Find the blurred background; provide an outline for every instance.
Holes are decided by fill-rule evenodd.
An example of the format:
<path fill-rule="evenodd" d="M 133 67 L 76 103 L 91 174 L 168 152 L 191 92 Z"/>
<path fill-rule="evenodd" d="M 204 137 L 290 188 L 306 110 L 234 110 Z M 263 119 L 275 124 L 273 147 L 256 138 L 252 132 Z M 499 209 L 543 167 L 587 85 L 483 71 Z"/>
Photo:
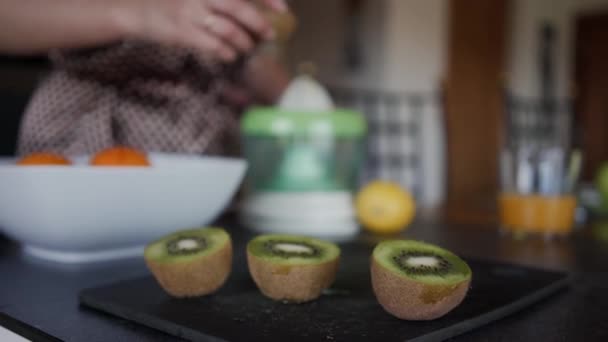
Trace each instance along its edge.
<path fill-rule="evenodd" d="M 584 156 L 581 181 L 592 182 L 603 161 L 608 160 L 608 141 L 604 138 L 608 130 L 608 46 L 604 43 L 608 35 L 608 0 L 293 0 L 289 3 L 298 18 L 298 29 L 288 44 L 285 57 L 293 71 L 303 61 L 313 62 L 318 68 L 317 77 L 327 86 L 340 105 L 362 109 L 371 128 L 367 143 L 368 157 L 364 177 L 392 179 L 411 189 L 421 209 L 443 208 L 452 221 L 497 222 L 497 197 L 501 187 L 499 154 L 506 138 L 506 118 L 521 112 L 532 118 L 543 108 L 567 117 L 567 137 L 562 137 L 568 146 L 579 148 Z M 43 56 L 26 58 L 0 57 L 0 155 L 13 155 L 21 115 L 31 92 L 49 68 Z"/>

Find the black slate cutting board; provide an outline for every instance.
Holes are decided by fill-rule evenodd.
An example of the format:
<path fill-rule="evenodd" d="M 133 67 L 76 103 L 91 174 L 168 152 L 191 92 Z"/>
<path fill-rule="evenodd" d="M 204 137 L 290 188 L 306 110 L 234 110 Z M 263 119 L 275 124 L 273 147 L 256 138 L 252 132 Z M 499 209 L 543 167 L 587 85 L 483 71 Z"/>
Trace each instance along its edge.
<path fill-rule="evenodd" d="M 371 288 L 369 272 L 369 256 L 373 247 L 359 242 L 342 246 L 341 264 L 335 284 L 318 300 L 304 304 L 293 305 L 274 302 L 261 295 L 248 275 L 244 253 L 244 244 L 236 243 L 233 271 L 225 286 L 214 295 L 192 299 L 172 299 L 160 288 L 152 277 L 145 277 L 98 288 L 84 290 L 80 295 L 80 300 L 83 305 L 187 339 L 197 341 L 221 340 L 234 341 L 350 341 L 365 340 L 386 342 L 411 340 L 418 341 L 436 341 L 456 336 L 513 313 L 557 292 L 568 284 L 569 279 L 566 274 L 510 265 L 472 260 L 468 260 L 474 274 L 471 288 L 463 303 L 445 316 L 434 321 L 414 322 L 398 320 L 384 311 L 375 300 Z"/>

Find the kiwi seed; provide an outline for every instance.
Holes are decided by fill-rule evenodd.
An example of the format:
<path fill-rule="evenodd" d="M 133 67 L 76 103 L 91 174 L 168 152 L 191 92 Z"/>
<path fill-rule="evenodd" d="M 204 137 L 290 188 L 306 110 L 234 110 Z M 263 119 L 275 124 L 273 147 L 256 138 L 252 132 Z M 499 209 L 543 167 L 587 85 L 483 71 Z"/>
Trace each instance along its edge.
<path fill-rule="evenodd" d="M 396 265 L 407 274 L 419 275 L 430 274 L 434 274 L 441 275 L 449 273 L 451 265 L 446 259 L 441 256 L 415 251 L 401 251 L 399 254 L 394 256 L 393 259 Z"/>

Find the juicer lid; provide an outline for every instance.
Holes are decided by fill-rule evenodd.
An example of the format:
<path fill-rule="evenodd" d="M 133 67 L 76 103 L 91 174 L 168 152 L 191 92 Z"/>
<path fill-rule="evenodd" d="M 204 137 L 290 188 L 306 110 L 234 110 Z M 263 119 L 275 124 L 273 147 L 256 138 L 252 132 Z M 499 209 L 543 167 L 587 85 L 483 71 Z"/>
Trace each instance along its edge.
<path fill-rule="evenodd" d="M 278 107 L 260 107 L 249 110 L 245 115 L 241 125 L 243 133 L 247 135 L 280 136 L 300 135 L 309 136 L 329 136 L 358 138 L 364 135 L 366 131 L 366 123 L 362 114 L 352 110 L 344 109 L 335 109 L 332 99 L 326 89 L 309 74 L 301 74 L 294 79 L 280 98 Z"/>
<path fill-rule="evenodd" d="M 291 110 L 314 113 L 317 112 L 331 112 L 334 108 L 334 104 L 328 91 L 318 82 L 311 76 L 307 74 L 301 74 L 292 80 L 280 98 L 278 103 L 278 107 L 287 111 Z"/>
<path fill-rule="evenodd" d="M 303 111 L 285 111 L 280 109 L 268 107 L 261 107 L 252 109 L 246 113 L 241 125 L 243 132 L 247 135 L 276 136 L 305 135 L 303 136 L 329 136 L 358 138 L 364 135 L 366 131 L 366 124 L 362 115 L 355 111 L 343 109 L 338 109 L 328 112 L 318 112 L 314 113 Z"/>

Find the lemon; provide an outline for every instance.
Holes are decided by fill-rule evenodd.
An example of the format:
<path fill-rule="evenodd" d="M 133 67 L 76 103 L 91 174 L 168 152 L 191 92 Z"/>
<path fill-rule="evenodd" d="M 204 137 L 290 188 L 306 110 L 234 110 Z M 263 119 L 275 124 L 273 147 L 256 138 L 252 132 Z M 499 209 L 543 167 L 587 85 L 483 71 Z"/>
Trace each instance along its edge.
<path fill-rule="evenodd" d="M 369 231 L 375 233 L 387 234 L 394 233 L 404 230 L 410 224 L 414 217 L 415 213 L 415 201 L 412 195 L 398 184 L 387 181 L 373 181 L 362 188 L 357 195 L 355 200 L 355 204 L 357 216 L 361 224 Z"/>

